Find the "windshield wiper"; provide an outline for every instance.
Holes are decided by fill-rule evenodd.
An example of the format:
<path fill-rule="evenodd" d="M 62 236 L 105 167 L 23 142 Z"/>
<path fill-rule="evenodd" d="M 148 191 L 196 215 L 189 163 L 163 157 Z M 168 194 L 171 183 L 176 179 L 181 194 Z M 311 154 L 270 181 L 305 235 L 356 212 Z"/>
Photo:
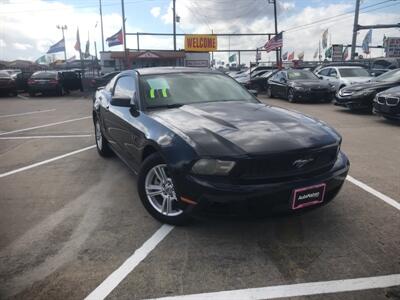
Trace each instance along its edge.
<path fill-rule="evenodd" d="M 146 107 L 149 109 L 164 108 L 178 108 L 184 105 L 185 104 L 181 104 L 175 103 L 177 104 L 170 104 L 162 105 L 150 106 Z"/>

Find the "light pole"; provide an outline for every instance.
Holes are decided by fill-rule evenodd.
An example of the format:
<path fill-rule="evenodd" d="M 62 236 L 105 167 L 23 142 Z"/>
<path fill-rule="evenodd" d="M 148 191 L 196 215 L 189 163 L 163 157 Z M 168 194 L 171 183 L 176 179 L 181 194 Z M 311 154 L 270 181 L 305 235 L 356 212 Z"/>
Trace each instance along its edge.
<path fill-rule="evenodd" d="M 67 25 L 57 25 L 57 27 L 56 25 L 57 29 L 61 29 L 62 30 L 62 34 L 64 43 L 64 56 L 66 62 L 67 59 L 66 50 L 66 46 L 65 39 L 64 30 L 67 30 Z"/>

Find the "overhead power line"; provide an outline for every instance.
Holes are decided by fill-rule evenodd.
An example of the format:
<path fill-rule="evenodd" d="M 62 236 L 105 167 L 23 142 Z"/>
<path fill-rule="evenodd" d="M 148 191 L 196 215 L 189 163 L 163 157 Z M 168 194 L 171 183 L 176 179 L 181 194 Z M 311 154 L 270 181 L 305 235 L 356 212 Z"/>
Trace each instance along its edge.
<path fill-rule="evenodd" d="M 340 17 L 349 15 L 350 14 L 354 14 L 354 10 L 353 10 L 333 16 L 327 18 L 321 19 L 305 24 L 289 28 L 284 30 L 284 32 L 295 31 L 302 28 L 321 23 L 326 23 L 327 21 L 335 19 Z M 381 2 L 373 4 L 360 8 L 360 11 L 383 4 L 389 2 L 394 2 L 399 0 L 386 0 Z M 390 6 L 384 6 L 377 9 L 380 9 L 392 6 L 393 5 L 388 5 Z M 373 11 L 375 10 L 371 10 L 369 11 Z"/>

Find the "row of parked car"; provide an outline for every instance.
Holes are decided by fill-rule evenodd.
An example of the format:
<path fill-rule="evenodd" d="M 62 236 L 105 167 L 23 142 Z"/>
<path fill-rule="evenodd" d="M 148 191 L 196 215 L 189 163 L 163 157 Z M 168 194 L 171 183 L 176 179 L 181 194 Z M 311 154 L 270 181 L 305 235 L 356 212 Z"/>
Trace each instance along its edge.
<path fill-rule="evenodd" d="M 79 90 L 83 91 L 83 86 L 81 72 L 80 70 L 59 70 L 55 71 L 51 70 L 32 72 L 23 72 L 20 70 L 11 69 L 9 70 L 0 70 L 0 94 L 16 96 L 19 92 L 27 92 L 32 97 L 38 94 L 46 95 L 49 94 L 61 96 L 75 90 Z M 119 71 L 111 72 L 99 77 L 88 79 L 88 85 L 85 87 L 91 90 L 96 90 L 98 87 L 106 85 Z"/>
<path fill-rule="evenodd" d="M 229 75 L 249 89 L 254 89 L 258 92 L 266 91 L 268 97 L 277 97 L 286 99 L 291 102 L 302 101 L 321 101 L 332 102 L 336 105 L 348 108 L 352 110 L 366 110 L 383 116 L 389 119 L 400 119 L 400 69 L 394 69 L 375 77 L 370 74 L 363 66 L 351 65 L 332 65 L 328 66 L 322 66 L 313 70 L 307 69 L 288 69 L 278 70 L 267 67 L 258 67 L 252 70 L 232 73 L 227 73 Z"/>

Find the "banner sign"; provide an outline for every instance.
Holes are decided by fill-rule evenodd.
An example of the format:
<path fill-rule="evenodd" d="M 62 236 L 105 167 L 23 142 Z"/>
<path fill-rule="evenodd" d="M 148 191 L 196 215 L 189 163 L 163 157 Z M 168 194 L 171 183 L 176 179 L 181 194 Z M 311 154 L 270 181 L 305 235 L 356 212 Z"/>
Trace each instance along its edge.
<path fill-rule="evenodd" d="M 400 55 L 400 37 L 386 37 L 384 41 L 384 45 L 386 57 L 399 57 Z"/>
<path fill-rule="evenodd" d="M 192 52 L 209 52 L 217 50 L 217 36 L 215 35 L 185 35 L 185 51 Z"/>
<path fill-rule="evenodd" d="M 332 47 L 332 54 L 331 52 L 332 61 L 342 61 L 343 59 L 343 44 L 333 44 Z"/>

